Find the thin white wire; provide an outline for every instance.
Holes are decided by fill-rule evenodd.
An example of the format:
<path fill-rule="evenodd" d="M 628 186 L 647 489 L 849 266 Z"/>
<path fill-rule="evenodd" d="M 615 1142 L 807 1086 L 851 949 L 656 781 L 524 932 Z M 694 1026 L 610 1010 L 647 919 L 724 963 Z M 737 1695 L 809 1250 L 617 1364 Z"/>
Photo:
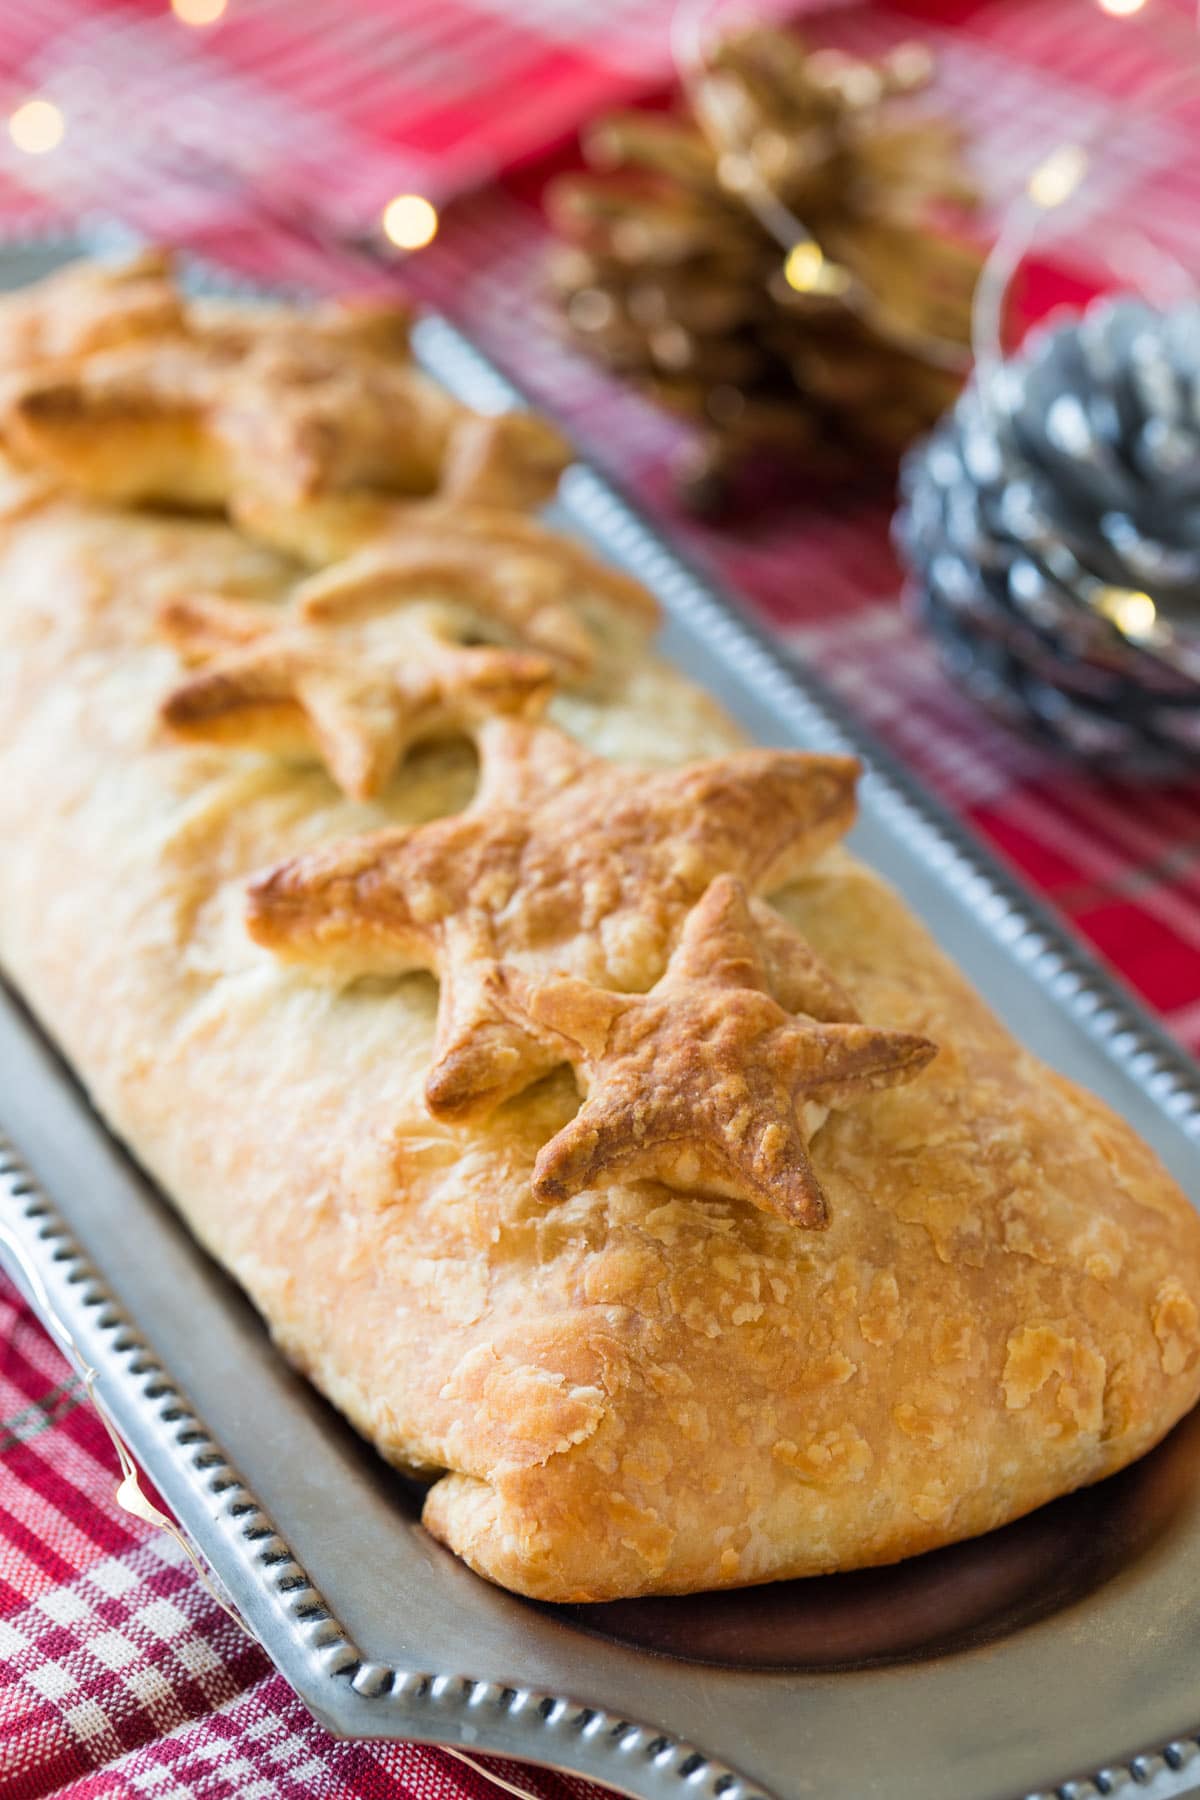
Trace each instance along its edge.
<path fill-rule="evenodd" d="M 114 1447 L 121 1474 L 115 1497 L 121 1508 L 174 1538 L 186 1554 L 207 1593 L 248 1638 L 258 1640 L 235 1607 L 222 1595 L 191 1541 L 179 1525 L 152 1503 L 141 1488 L 138 1468 L 120 1432 L 96 1390 L 101 1374 L 84 1359 L 72 1334 L 54 1306 L 39 1270 L 15 1232 L 0 1220 L 0 1244 L 18 1266 L 38 1312 L 82 1382 L 88 1398 Z"/>
<path fill-rule="evenodd" d="M 469 1755 L 456 1749 L 443 1745 L 438 1747 L 445 1754 L 465 1765 L 495 1786 L 518 1800 L 541 1800 L 531 1790 L 521 1787 L 494 1773 Z M 613 1791 L 606 1787 L 604 1791 Z"/>
<path fill-rule="evenodd" d="M 1005 357 L 1004 326 L 1009 291 L 1016 272 L 1031 250 L 1044 220 L 1057 207 L 1037 200 L 1028 185 L 1008 210 L 982 270 L 973 296 L 971 336 L 980 395 L 987 395 L 992 375 Z M 1074 138 L 1054 145 L 1038 163 L 1042 170 L 1056 158 L 1079 152 L 1087 158 L 1081 178 L 1063 199 L 1068 203 L 1089 177 L 1093 150 L 1139 118 L 1158 116 L 1162 104 L 1194 84 L 1200 76 L 1200 61 L 1194 53 L 1189 64 L 1169 57 L 1165 67 L 1131 98 L 1116 102 Z M 1164 271 L 1187 290 L 1194 289 L 1195 280 L 1169 252 L 1139 233 L 1136 240 L 1143 260 L 1143 280 L 1152 262 L 1158 262 L 1160 280 Z M 1187 39 L 1193 54 L 1200 46 L 1200 38 Z M 1145 21 L 1141 12 L 1128 15 L 1128 22 Z M 1196 29 L 1200 33 L 1200 4 L 1197 0 Z"/>
<path fill-rule="evenodd" d="M 84 1359 L 74 1338 L 54 1304 L 39 1269 L 15 1231 L 0 1220 L 0 1245 L 19 1269 L 35 1309 L 77 1375 L 114 1448 L 122 1476 L 115 1494 L 119 1506 L 156 1528 L 167 1532 L 184 1550 L 206 1592 L 250 1640 L 261 1645 L 261 1641 L 234 1606 L 223 1597 L 186 1532 L 148 1499 L 140 1485 L 138 1468 L 126 1443 L 96 1391 L 101 1374 Z M 435 1746 L 516 1800 L 540 1800 L 539 1796 L 492 1771 L 463 1751 L 443 1745 Z"/>

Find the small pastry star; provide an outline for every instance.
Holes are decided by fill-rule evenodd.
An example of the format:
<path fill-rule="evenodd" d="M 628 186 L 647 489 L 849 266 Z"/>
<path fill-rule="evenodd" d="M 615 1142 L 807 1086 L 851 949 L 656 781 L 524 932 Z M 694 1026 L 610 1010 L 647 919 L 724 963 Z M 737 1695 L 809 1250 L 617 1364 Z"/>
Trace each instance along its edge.
<path fill-rule="evenodd" d="M 596 645 L 586 617 L 592 597 L 649 630 L 658 623 L 658 607 L 647 589 L 577 543 L 524 516 L 488 508 L 462 508 L 451 522 L 408 518 L 401 529 L 305 581 L 295 593 L 296 609 L 311 621 L 344 618 L 353 613 L 422 598 L 458 604 L 471 616 L 505 629 L 517 642 L 550 658 L 564 681 L 586 677 L 593 667 Z"/>
<path fill-rule="evenodd" d="M 161 717 L 178 736 L 292 754 L 315 751 L 346 795 L 362 801 L 380 793 L 409 749 L 419 741 L 471 730 L 497 712 L 532 717 L 542 710 L 553 688 L 554 670 L 546 658 L 490 646 L 464 648 L 405 613 L 310 619 L 289 614 L 275 623 L 249 608 L 216 598 L 168 602 L 160 614 L 160 626 L 186 658 L 203 666 L 173 690 L 161 705 Z"/>
<path fill-rule="evenodd" d="M 429 970 L 441 977 L 437 1035 L 425 1095 L 434 1114 L 453 1119 L 480 1114 L 520 1091 L 564 1059 L 562 1048 L 513 1015 L 502 962 L 531 977 L 566 972 L 607 987 L 644 992 L 662 973 L 686 914 L 717 875 L 732 871 L 752 890 L 771 891 L 792 879 L 850 826 L 854 811 L 855 761 L 790 751 L 752 750 L 675 769 L 634 771 L 594 755 L 553 727 L 490 718 L 476 732 L 482 770 L 477 795 L 465 812 L 409 829 L 388 830 L 300 855 L 258 877 L 249 890 L 248 931 L 285 959 L 334 968 L 347 976 Z"/>
<path fill-rule="evenodd" d="M 586 679 L 595 664 L 596 642 L 587 616 L 593 600 L 648 627 L 656 620 L 656 604 L 641 585 L 535 522 L 485 509 L 466 509 L 452 534 L 412 522 L 403 533 L 301 581 L 277 617 L 218 598 L 175 599 L 160 609 L 159 628 L 186 661 L 201 667 L 165 700 L 161 716 L 177 735 L 286 752 L 315 749 L 348 795 L 366 799 L 381 790 L 407 749 L 418 739 L 473 727 L 492 712 L 531 718 L 542 711 L 555 676 L 568 683 Z"/>
<path fill-rule="evenodd" d="M 534 1169 L 533 1194 L 547 1202 L 610 1183 L 653 1179 L 683 1191 L 733 1196 L 810 1229 L 828 1224 L 828 1210 L 809 1155 L 809 1142 L 831 1108 L 849 1105 L 868 1092 L 911 1080 L 936 1054 L 936 1046 L 922 1037 L 819 1016 L 828 995 L 818 979 L 808 997 L 808 1010 L 786 1010 L 770 992 L 760 935 L 742 886 L 730 876 L 719 876 L 689 915 L 663 978 L 646 994 L 612 994 L 569 976 L 516 984 L 515 1002 L 539 1030 L 557 1036 L 585 1086 L 586 1097 L 576 1117 L 542 1149 Z"/>

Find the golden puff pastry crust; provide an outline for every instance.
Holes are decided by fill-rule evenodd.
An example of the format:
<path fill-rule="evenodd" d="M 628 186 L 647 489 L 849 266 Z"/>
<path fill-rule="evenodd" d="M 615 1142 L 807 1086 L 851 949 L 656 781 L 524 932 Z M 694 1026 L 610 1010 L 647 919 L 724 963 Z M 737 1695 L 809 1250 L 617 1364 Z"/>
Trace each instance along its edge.
<path fill-rule="evenodd" d="M 830 982 L 802 938 L 795 938 L 788 959 L 788 979 L 800 991 L 793 1014 L 772 993 L 773 969 L 744 889 L 732 876 L 717 876 L 688 914 L 663 976 L 647 994 L 607 992 L 569 975 L 516 984 L 527 989 L 513 1009 L 584 1076 L 588 1097 L 573 1120 L 542 1148 L 535 1165 L 531 1191 L 542 1200 L 563 1200 L 601 1185 L 656 1181 L 685 1192 L 728 1193 L 803 1226 L 826 1225 L 829 1210 L 812 1167 L 807 1144 L 834 1106 L 912 1078 L 936 1055 L 936 1045 L 917 1035 L 864 1025 L 853 1017 L 827 1020 Z"/>
<path fill-rule="evenodd" d="M 400 504 L 527 506 L 547 499 L 566 460 L 566 447 L 552 428 L 529 416 L 480 417 L 461 406 L 417 369 L 408 355 L 408 311 L 372 304 L 297 309 L 184 298 L 163 252 L 151 252 L 115 269 L 75 264 L 34 291 L 0 300 L 0 436 L 18 461 L 46 470 L 71 486 L 106 501 L 226 511 L 286 550 L 324 562 L 311 522 L 300 528 L 306 505 L 328 510 L 332 529 L 370 531 Z"/>
<path fill-rule="evenodd" d="M 22 378 L 34 369 L 73 364 L 77 359 L 144 339 L 160 340 L 178 335 L 184 330 L 183 302 L 170 277 L 170 258 L 165 251 L 152 248 L 117 264 L 79 263 L 32 287 L 6 294 L 0 302 L 0 373 L 6 378 Z"/>
<path fill-rule="evenodd" d="M 158 610 L 158 627 L 186 664 L 196 665 L 163 699 L 160 716 L 177 735 L 198 740 L 316 755 L 350 796 L 366 800 L 380 791 L 414 743 L 470 730 L 497 716 L 537 717 L 556 680 L 583 687 L 596 675 L 599 645 L 587 612 L 590 595 L 643 628 L 658 616 L 645 590 L 544 527 L 488 509 L 460 509 L 449 540 L 446 529 L 417 523 L 297 583 L 286 608 L 256 609 L 221 596 L 177 594 Z"/>
<path fill-rule="evenodd" d="M 481 765 L 476 794 L 464 811 L 411 828 L 377 832 L 291 858 L 250 884 L 247 923 L 252 937 L 284 958 L 350 977 L 429 970 L 439 977 L 438 1029 L 424 1096 L 432 1114 L 443 1119 L 479 1118 L 537 1081 L 563 1060 L 561 1047 L 522 1009 L 509 974 L 572 972 L 634 992 L 654 981 L 684 920 L 716 876 L 733 871 L 755 887 L 779 886 L 843 832 L 853 814 L 854 763 L 793 752 L 751 751 L 629 779 L 628 770 L 589 753 L 565 732 L 492 718 L 476 731 Z"/>
<path fill-rule="evenodd" d="M 361 560 L 303 581 L 294 559 L 220 521 L 147 515 L 50 492 L 0 515 L 0 832 L 0 955 L 111 1121 L 259 1307 L 281 1346 L 397 1465 L 428 1478 L 425 1524 L 486 1577 L 541 1599 L 582 1601 L 758 1582 L 889 1561 L 999 1525 L 1144 1453 L 1200 1392 L 1200 1219 L 1130 1128 L 1019 1047 L 893 892 L 838 843 L 854 812 L 852 763 L 746 747 L 714 705 L 647 648 L 653 608 L 521 520 L 473 512 L 444 520 L 443 561 L 392 506 L 380 537 L 340 545 Z M 343 719 L 364 723 L 356 686 L 375 654 L 366 624 L 412 623 L 420 657 L 472 651 L 544 659 L 535 706 L 467 706 L 454 676 L 426 733 L 391 648 L 377 660 L 383 695 L 404 726 L 366 780 L 306 684 L 324 644 Z M 251 727 L 189 731 L 177 709 L 206 680 L 233 684 L 209 717 L 262 707 Z M 497 568 L 531 544 L 558 573 L 471 580 L 472 556 Z M 467 618 L 499 628 L 501 642 L 473 642 Z"/>

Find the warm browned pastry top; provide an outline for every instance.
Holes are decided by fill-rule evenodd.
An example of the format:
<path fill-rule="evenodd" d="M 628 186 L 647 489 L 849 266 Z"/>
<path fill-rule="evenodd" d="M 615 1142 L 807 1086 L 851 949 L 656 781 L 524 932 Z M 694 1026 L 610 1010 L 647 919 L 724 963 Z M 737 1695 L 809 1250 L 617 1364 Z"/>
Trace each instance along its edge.
<path fill-rule="evenodd" d="M 0 307 L 0 366 L 10 368 L 0 399 L 0 433 L 12 454 L 97 497 L 128 504 L 155 503 L 228 510 L 252 529 L 303 555 L 315 525 L 302 516 L 307 505 L 322 508 L 346 531 L 360 532 L 390 501 L 518 506 L 536 503 L 549 494 L 565 461 L 565 445 L 549 427 L 527 415 L 480 417 L 457 403 L 418 370 L 408 354 L 408 312 L 390 305 L 329 306 L 308 311 L 185 298 L 174 285 L 167 260 L 157 255 L 116 271 L 71 268 L 48 284 L 37 307 L 21 295 Z"/>
<path fill-rule="evenodd" d="M 564 1059 L 563 1050 L 514 1015 L 501 966 L 510 962 L 525 972 L 569 972 L 594 983 L 634 992 L 648 988 L 662 973 L 682 921 L 716 875 L 734 872 L 753 892 L 782 885 L 843 833 L 853 817 L 856 764 L 850 759 L 758 750 L 630 780 L 627 773 L 551 728 L 492 718 L 478 730 L 481 780 L 467 811 L 408 831 L 385 832 L 300 856 L 263 876 L 250 890 L 249 928 L 254 938 L 288 959 L 364 974 L 433 969 L 441 981 L 438 1036 L 426 1091 L 430 1108 L 440 1117 L 478 1116 L 520 1091 Z"/>
<path fill-rule="evenodd" d="M 835 1106 L 911 1078 L 930 1061 L 937 1047 L 920 1036 L 862 1025 L 802 939 L 781 927 L 773 945 L 773 971 L 741 883 L 724 874 L 715 879 L 688 915 L 664 975 L 648 994 L 616 994 L 570 976 L 511 982 L 514 1013 L 560 1050 L 585 1080 L 587 1097 L 576 1116 L 540 1151 L 532 1179 L 535 1195 L 549 1201 L 615 1182 L 655 1179 L 673 1189 L 748 1199 L 800 1226 L 826 1225 L 827 1205 L 808 1156 L 807 1141 Z M 786 1010 L 772 991 L 772 975 L 782 961 L 795 1010 Z"/>
<path fill-rule="evenodd" d="M 143 339 L 164 339 L 183 330 L 183 300 L 170 278 L 170 257 L 157 247 L 117 263 L 74 263 L 63 273 L 31 287 L 5 294 L 0 302 L 0 372 L 23 376 L 36 367 L 63 363 Z"/>
<path fill-rule="evenodd" d="M 553 685 L 553 667 L 542 657 L 496 647 L 460 645 L 428 623 L 393 614 L 344 622 L 267 621 L 259 611 L 216 598 L 168 601 L 160 613 L 161 628 L 186 660 L 200 660 L 205 666 L 169 693 L 162 705 L 163 721 L 179 736 L 289 753 L 315 749 L 344 793 L 365 800 L 382 791 L 409 748 L 427 738 L 456 736 L 496 714 L 537 715 L 544 707 Z"/>
<path fill-rule="evenodd" d="M 415 522 L 296 585 L 287 608 L 246 606 L 220 596 L 174 596 L 158 610 L 159 629 L 194 671 L 164 698 L 161 717 L 174 733 L 188 738 L 288 753 L 315 751 L 345 792 L 360 799 L 381 791 L 410 747 L 427 738 L 467 733 L 491 715 L 535 716 L 543 710 L 555 682 L 585 684 L 594 673 L 598 647 L 588 608 L 617 608 L 637 630 L 653 624 L 657 611 L 644 588 L 533 521 L 486 509 L 462 510 L 453 535 L 427 522 Z"/>

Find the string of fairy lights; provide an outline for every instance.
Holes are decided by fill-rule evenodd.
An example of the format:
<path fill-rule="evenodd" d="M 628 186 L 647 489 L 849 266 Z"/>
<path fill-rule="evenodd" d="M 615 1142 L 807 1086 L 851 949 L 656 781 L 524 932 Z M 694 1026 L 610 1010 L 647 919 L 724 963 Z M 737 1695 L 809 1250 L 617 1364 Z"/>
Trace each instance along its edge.
<path fill-rule="evenodd" d="M 867 307 L 872 301 L 848 270 L 827 257 L 803 223 L 756 174 L 748 158 L 736 173 L 740 193 L 781 247 L 785 280 L 798 292 L 844 296 Z M 1091 161 L 1085 144 L 1073 142 L 1058 145 L 1041 160 L 1028 179 L 1024 195 L 1037 211 L 1046 212 L 1065 204 L 1086 176 Z M 20 101 L 8 116 L 7 129 L 11 144 L 22 154 L 35 157 L 53 154 L 64 142 L 69 124 L 62 108 L 46 95 L 33 94 Z M 391 198 L 381 211 L 377 226 L 384 241 L 405 254 L 425 248 L 436 236 L 440 221 L 435 202 L 420 193 L 402 192 Z M 671 44 L 680 82 L 686 92 L 703 62 L 706 34 L 720 10 L 711 0 L 679 0 L 672 17 Z M 231 0 L 169 0 L 168 10 L 182 27 L 203 32 L 220 24 L 230 13 Z M 1113 18 L 1128 19 L 1149 10 L 1153 0 L 1093 0 L 1099 10 Z M 925 339 L 922 348 L 958 359 L 961 347 Z"/>
<path fill-rule="evenodd" d="M 65 143 L 70 124 L 64 108 L 47 95 L 34 93 L 22 99 L 8 115 L 7 131 L 12 147 L 26 157 L 50 156 Z M 438 209 L 430 199 L 420 193 L 402 192 L 389 199 L 382 209 L 377 225 L 383 241 L 402 253 L 419 252 L 433 241 L 440 224 Z M 170 0 L 167 10 L 182 27 L 203 32 L 219 24 L 230 12 L 230 0 Z"/>
<path fill-rule="evenodd" d="M 1024 189 L 1006 213 L 977 282 L 972 311 L 972 359 L 976 371 L 975 390 L 982 408 L 990 408 L 995 391 L 994 379 L 1006 357 L 1004 339 L 1008 297 L 1017 270 L 1029 254 L 1047 215 L 1065 206 L 1079 191 L 1092 169 L 1095 152 L 1119 124 L 1127 109 L 1119 106 L 1100 114 L 1087 132 L 1050 150 L 1030 173 Z M 1110 621 L 1123 636 L 1137 643 L 1152 638 L 1158 622 L 1158 605 L 1152 596 L 1142 589 L 1098 583 L 1088 603 Z M 1137 94 L 1136 107 L 1141 115 L 1154 116 L 1183 89 L 1190 89 L 1197 77 L 1196 38 L 1191 35 L 1171 43 L 1171 55 Z M 1094 0 L 1100 11 L 1115 19 L 1128 20 L 1150 10 L 1150 0 Z M 1167 257 L 1180 284 L 1190 288 L 1191 278 L 1173 259 Z"/>

